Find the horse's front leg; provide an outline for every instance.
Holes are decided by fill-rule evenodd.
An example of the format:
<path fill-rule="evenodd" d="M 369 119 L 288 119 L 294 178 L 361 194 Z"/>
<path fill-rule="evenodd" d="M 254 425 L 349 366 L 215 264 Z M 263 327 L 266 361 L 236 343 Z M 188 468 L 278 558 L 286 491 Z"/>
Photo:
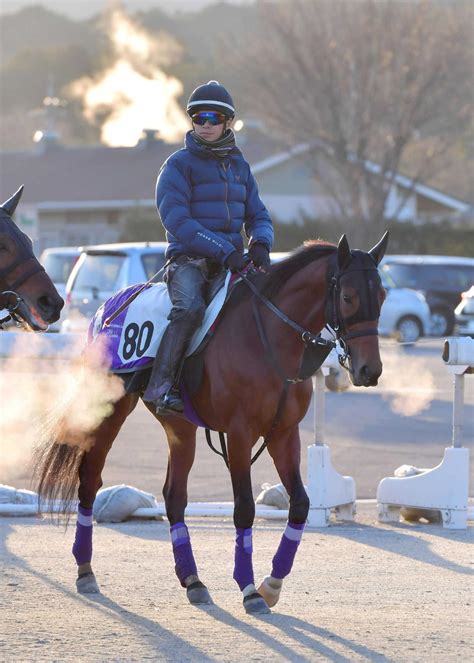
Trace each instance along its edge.
<path fill-rule="evenodd" d="M 91 565 L 92 553 L 93 517 L 93 505 L 97 492 L 102 485 L 102 480 L 101 476 L 107 455 L 126 418 L 134 408 L 138 400 L 138 396 L 131 394 L 123 397 L 115 404 L 112 414 L 105 419 L 94 432 L 90 450 L 84 454 L 79 470 L 79 487 L 78 492 L 79 502 L 75 538 L 72 551 L 78 567 L 78 576 L 76 581 L 77 591 L 81 593 L 100 593 Z"/>
<path fill-rule="evenodd" d="M 290 501 L 288 521 L 276 554 L 273 558 L 271 575 L 264 578 L 258 590 L 271 608 L 278 602 L 284 578 L 290 573 L 299 544 L 301 540 L 309 509 L 309 499 L 306 493 L 300 474 L 300 440 L 298 426 L 294 426 L 282 433 L 275 434 L 275 438 L 270 441 L 268 449 L 282 482 L 290 496 Z"/>
<path fill-rule="evenodd" d="M 170 524 L 170 532 L 175 563 L 175 571 L 182 587 L 186 588 L 187 598 L 193 605 L 208 604 L 214 603 L 206 587 L 199 579 L 188 530 L 185 524 L 185 511 L 187 504 L 187 488 L 188 476 L 194 461 L 196 440 L 196 427 L 183 419 L 172 416 L 158 418 L 165 430 L 168 439 L 169 451 L 167 474 L 163 490 L 167 516 Z M 153 414 L 153 406 L 149 407 Z"/>
<path fill-rule="evenodd" d="M 255 588 L 252 555 L 252 529 L 255 516 L 255 505 L 252 491 L 250 465 L 251 467 L 251 449 L 248 436 L 237 433 L 228 432 L 228 446 L 230 470 L 234 496 L 234 523 L 236 530 L 236 536 L 233 577 L 243 594 L 243 604 L 247 614 L 265 614 L 270 612 L 268 606 L 265 601 Z"/>

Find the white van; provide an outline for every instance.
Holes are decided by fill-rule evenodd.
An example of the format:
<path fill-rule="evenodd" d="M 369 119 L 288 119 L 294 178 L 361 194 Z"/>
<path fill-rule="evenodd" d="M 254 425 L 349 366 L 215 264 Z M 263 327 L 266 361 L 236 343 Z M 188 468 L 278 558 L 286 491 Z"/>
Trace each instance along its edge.
<path fill-rule="evenodd" d="M 61 332 L 74 332 L 86 330 L 90 320 L 100 305 L 118 291 L 133 284 L 147 282 L 165 265 L 166 242 L 141 242 L 139 243 L 124 243 L 97 245 L 85 247 L 71 273 L 66 285 L 65 303 Z M 160 273 L 155 281 L 161 281 L 164 274 Z"/>

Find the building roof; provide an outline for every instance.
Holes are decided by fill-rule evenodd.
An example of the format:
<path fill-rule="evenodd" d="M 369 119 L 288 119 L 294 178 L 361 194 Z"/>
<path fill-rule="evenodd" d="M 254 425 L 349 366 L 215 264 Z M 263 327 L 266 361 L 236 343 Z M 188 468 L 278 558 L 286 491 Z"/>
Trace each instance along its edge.
<path fill-rule="evenodd" d="M 56 142 L 37 145 L 34 150 L 6 151 L 0 153 L 1 168 L 0 173 L 0 201 L 7 200 L 23 183 L 25 187 L 21 204 L 35 205 L 44 210 L 65 209 L 104 209 L 154 204 L 156 179 L 161 165 L 172 153 L 181 148 L 182 144 L 169 144 L 149 136 L 134 147 L 111 148 L 103 145 L 91 146 L 65 146 Z M 250 164 L 275 150 L 275 144 L 264 136 L 257 142 L 239 136 L 237 143 L 243 150 Z"/>
<path fill-rule="evenodd" d="M 161 166 L 171 153 L 181 148 L 180 144 L 170 145 L 149 135 L 133 147 L 82 146 L 78 147 L 64 146 L 55 142 L 37 145 L 35 149 L 0 153 L 1 164 L 0 177 L 0 201 L 7 200 L 21 184 L 25 185 L 21 203 L 35 205 L 42 209 L 104 209 L 154 204 L 156 178 Z M 237 136 L 237 144 L 242 147 L 245 157 L 251 163 L 253 173 L 257 176 L 321 146 L 319 141 L 298 144 L 290 149 L 281 150 L 276 142 L 260 131 L 252 130 Z M 467 212 L 470 208 L 469 204 L 397 173 L 393 180 L 404 189 L 413 189 L 417 194 L 461 213 Z M 364 167 L 376 174 L 380 173 L 380 166 L 367 160 Z"/>
<path fill-rule="evenodd" d="M 425 184 L 421 183 L 401 174 L 397 173 L 394 177 L 395 183 L 402 188 L 408 190 L 413 190 L 416 194 L 450 208 L 459 213 L 465 213 L 471 208 L 470 204 L 457 198 L 453 197 Z M 315 142 L 301 143 L 289 149 L 278 152 L 263 160 L 253 164 L 252 171 L 256 175 L 276 167 L 321 146 L 320 140 Z M 364 163 L 366 170 L 378 175 L 382 172 L 380 165 L 367 159 Z M 386 173 L 386 177 L 390 177 L 391 173 Z"/>
<path fill-rule="evenodd" d="M 88 203 L 94 207 L 108 201 L 139 200 L 153 200 L 156 178 L 160 167 L 167 157 L 180 146 L 166 144 L 160 141 L 154 141 L 146 145 L 139 145 L 134 148 L 113 148 L 102 146 L 64 147 L 60 145 L 50 145 L 43 151 L 4 152 L 1 156 L 2 164 L 0 180 L 0 191 L 3 199 L 16 190 L 21 184 L 25 185 L 22 204 L 42 204 L 63 207 L 63 203 L 75 204 Z"/>

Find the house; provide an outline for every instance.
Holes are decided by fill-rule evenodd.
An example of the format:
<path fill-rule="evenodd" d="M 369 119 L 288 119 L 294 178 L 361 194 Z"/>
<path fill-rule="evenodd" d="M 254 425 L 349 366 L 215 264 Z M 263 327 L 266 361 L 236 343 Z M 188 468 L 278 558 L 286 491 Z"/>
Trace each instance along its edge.
<path fill-rule="evenodd" d="M 7 200 L 22 183 L 26 187 L 15 220 L 34 241 L 36 252 L 48 247 L 113 242 L 119 239 L 127 222 L 144 216 L 157 219 L 154 196 L 156 178 L 160 167 L 167 157 L 181 146 L 167 144 L 158 139 L 155 131 L 147 130 L 135 147 L 77 146 L 63 146 L 54 132 L 46 132 L 32 150 L 1 152 L 0 200 Z M 302 213 L 315 218 L 328 216 L 335 211 L 332 200 L 319 186 L 304 156 L 315 145 L 303 144 L 283 151 L 261 131 L 251 128 L 239 134 L 238 139 L 257 179 L 261 196 L 271 213 L 280 221 L 287 222 L 300 219 Z M 469 204 L 397 174 L 387 201 L 387 217 L 392 216 L 404 191 L 409 190 L 410 194 L 399 218 L 413 220 L 457 218 L 468 213 L 471 208 Z M 377 175 L 377 164 L 367 162 L 366 167 Z"/>

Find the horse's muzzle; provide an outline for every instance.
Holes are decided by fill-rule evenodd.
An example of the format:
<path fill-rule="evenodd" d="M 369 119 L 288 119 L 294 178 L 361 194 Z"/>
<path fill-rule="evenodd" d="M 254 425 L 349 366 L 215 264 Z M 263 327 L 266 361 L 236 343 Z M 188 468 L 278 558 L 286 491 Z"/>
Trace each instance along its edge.
<path fill-rule="evenodd" d="M 58 295 L 43 295 L 37 299 L 37 306 L 38 312 L 46 323 L 50 324 L 55 322 L 59 319 L 61 311 L 64 305 L 64 300 Z"/>
<path fill-rule="evenodd" d="M 362 386 L 367 387 L 376 386 L 378 383 L 378 379 L 382 372 L 382 366 L 381 362 L 376 362 L 380 365 L 373 366 L 375 367 L 370 367 L 366 364 L 356 370 L 351 371 L 351 379 L 355 387 L 356 386 Z"/>

